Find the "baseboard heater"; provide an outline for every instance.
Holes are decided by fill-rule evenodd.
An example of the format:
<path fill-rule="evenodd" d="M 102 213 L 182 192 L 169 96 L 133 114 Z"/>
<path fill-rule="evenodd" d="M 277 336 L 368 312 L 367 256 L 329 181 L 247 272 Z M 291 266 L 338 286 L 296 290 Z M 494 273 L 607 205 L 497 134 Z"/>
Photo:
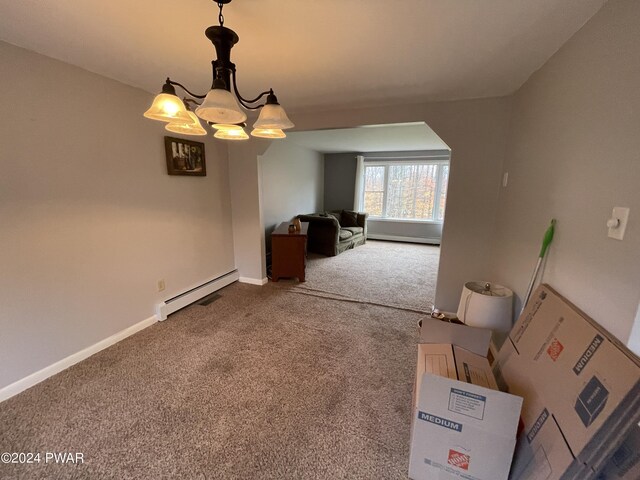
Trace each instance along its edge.
<path fill-rule="evenodd" d="M 239 280 L 239 272 L 235 270 L 226 274 L 214 279 L 183 293 L 156 305 L 156 315 L 159 321 L 166 320 L 168 315 L 177 311 L 226 286 Z"/>
<path fill-rule="evenodd" d="M 408 243 L 415 243 L 437 245 L 441 244 L 441 238 L 434 238 L 412 237 L 401 236 L 381 234 L 374 234 L 368 233 L 366 238 L 373 240 L 394 241 Z"/>

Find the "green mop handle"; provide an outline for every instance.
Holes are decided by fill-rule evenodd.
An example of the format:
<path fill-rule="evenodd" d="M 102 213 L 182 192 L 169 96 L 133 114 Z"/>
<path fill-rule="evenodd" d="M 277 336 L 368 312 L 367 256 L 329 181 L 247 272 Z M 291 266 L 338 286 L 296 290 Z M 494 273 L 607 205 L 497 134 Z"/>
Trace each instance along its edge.
<path fill-rule="evenodd" d="M 556 220 L 552 219 L 550 225 L 546 231 L 543 240 L 541 248 L 535 269 L 531 279 L 528 286 L 522 305 L 522 309 L 520 313 L 522 313 L 528 302 L 530 297 L 543 260 L 546 254 L 547 250 L 553 239 Z"/>

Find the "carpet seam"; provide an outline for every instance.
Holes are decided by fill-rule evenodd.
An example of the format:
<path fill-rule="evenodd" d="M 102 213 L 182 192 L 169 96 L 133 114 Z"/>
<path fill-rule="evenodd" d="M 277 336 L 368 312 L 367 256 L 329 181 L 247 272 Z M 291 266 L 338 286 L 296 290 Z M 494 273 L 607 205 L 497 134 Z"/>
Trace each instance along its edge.
<path fill-rule="evenodd" d="M 428 315 L 432 312 L 396 305 L 380 303 L 365 300 L 361 300 L 350 297 L 346 297 L 332 296 L 333 294 L 322 295 L 309 292 L 294 290 L 293 289 L 288 291 L 288 293 L 292 293 L 311 296 L 318 298 L 332 299 L 332 300 L 363 304 L 377 306 L 399 310 Z"/>

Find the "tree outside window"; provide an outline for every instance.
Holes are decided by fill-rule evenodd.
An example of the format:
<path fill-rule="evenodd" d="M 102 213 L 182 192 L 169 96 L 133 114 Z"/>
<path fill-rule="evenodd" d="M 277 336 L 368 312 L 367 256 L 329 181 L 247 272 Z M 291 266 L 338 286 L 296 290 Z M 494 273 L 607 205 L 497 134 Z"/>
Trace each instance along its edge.
<path fill-rule="evenodd" d="M 364 165 L 363 200 L 364 210 L 368 212 L 371 217 L 406 220 L 443 221 L 446 199 L 449 170 L 448 161 L 422 161 L 413 163 L 403 162 L 373 162 Z"/>

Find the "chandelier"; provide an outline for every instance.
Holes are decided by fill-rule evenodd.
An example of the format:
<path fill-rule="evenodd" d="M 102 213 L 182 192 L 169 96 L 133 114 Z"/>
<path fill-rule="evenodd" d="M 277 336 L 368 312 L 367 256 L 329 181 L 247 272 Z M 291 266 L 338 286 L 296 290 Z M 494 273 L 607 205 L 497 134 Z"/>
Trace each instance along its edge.
<path fill-rule="evenodd" d="M 205 95 L 194 94 L 182 84 L 167 78 L 160 93 L 156 96 L 150 108 L 144 113 L 145 117 L 155 120 L 167 122 L 166 130 L 187 135 L 206 135 L 207 131 L 203 128 L 200 119 L 212 126 L 215 131 L 214 137 L 229 140 L 245 140 L 249 138 L 245 131 L 247 115 L 244 110 L 260 110 L 258 118 L 253 125 L 252 136 L 273 139 L 286 137 L 284 130 L 294 126 L 279 103 L 272 89 L 263 92 L 253 99 L 246 99 L 239 94 L 236 78 L 236 65 L 230 61 L 231 48 L 239 41 L 238 35 L 232 30 L 224 26 L 223 6 L 233 0 L 214 0 L 219 8 L 219 25 L 207 27 L 205 34 L 215 47 L 217 59 L 212 61 L 213 79 L 211 90 Z M 177 95 L 175 87 L 179 87 L 192 98 L 185 97 L 182 101 Z"/>

